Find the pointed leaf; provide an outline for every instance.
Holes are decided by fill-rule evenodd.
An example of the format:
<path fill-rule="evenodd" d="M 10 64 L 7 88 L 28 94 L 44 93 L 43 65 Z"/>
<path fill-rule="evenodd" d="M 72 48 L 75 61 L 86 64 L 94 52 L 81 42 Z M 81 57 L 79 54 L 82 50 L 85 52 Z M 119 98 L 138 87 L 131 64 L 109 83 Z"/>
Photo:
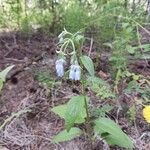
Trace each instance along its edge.
<path fill-rule="evenodd" d="M 107 118 L 100 118 L 95 121 L 95 125 L 94 129 L 95 133 L 100 135 L 103 136 L 105 140 L 111 145 L 117 145 L 121 147 L 128 148 L 132 149 L 134 147 L 130 139 L 120 128 L 115 122 Z M 104 135 L 105 135 L 106 135 L 105 138 Z"/>
<path fill-rule="evenodd" d="M 0 92 L 2 90 L 3 86 L 3 82 L 1 78 L 0 79 Z"/>
<path fill-rule="evenodd" d="M 60 117 L 64 119 L 65 119 L 67 107 L 67 104 L 63 104 L 65 105 L 60 105 L 52 108 L 50 111 L 54 112 L 56 114 L 60 116 L 58 117 Z M 80 115 L 79 115 L 75 121 L 75 123 L 80 124 L 80 123 L 84 123 L 85 121 L 86 115 L 86 111 L 84 107 L 83 110 Z"/>
<path fill-rule="evenodd" d="M 82 130 L 81 130 L 78 128 L 74 127 L 70 129 L 68 133 L 67 130 L 64 130 L 59 133 L 55 136 L 54 137 L 52 141 L 52 142 L 57 143 L 66 141 L 71 140 L 79 136 L 83 133 Z"/>
<path fill-rule="evenodd" d="M 93 62 L 90 57 L 86 56 L 84 56 L 80 57 L 80 58 L 84 66 L 87 70 L 91 76 L 94 76 L 95 72 L 94 70 L 94 66 Z"/>
<path fill-rule="evenodd" d="M 84 119 L 86 116 L 85 109 L 84 104 L 85 106 L 84 99 L 86 97 L 82 96 L 74 96 L 74 98 L 73 96 L 67 104 L 67 108 L 65 118 L 65 126 L 68 132 L 74 124 L 74 123 L 78 122 L 76 121 L 82 118 Z M 87 100 L 88 100 L 87 96 L 86 99 Z M 80 121 L 82 121 L 81 119 Z"/>
<path fill-rule="evenodd" d="M 65 117 L 66 112 L 67 108 L 67 105 L 65 104 L 63 105 L 61 105 L 53 107 L 50 111 L 51 111 L 58 115 L 62 118 L 64 119 Z"/>
<path fill-rule="evenodd" d="M 8 73 L 14 66 L 14 65 L 8 67 L 7 68 L 0 72 L 0 80 L 1 78 L 4 83 L 6 79 L 6 77 Z"/>

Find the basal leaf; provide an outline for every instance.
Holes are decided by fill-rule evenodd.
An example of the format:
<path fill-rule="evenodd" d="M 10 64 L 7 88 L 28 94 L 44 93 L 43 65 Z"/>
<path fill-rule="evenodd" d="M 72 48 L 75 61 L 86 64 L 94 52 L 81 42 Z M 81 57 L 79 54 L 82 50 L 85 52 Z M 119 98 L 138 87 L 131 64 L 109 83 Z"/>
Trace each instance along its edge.
<path fill-rule="evenodd" d="M 8 73 L 14 66 L 14 65 L 8 67 L 7 68 L 0 72 L 0 80 L 1 78 L 4 83 L 6 79 L 6 77 Z"/>
<path fill-rule="evenodd" d="M 94 76 L 95 72 L 94 70 L 94 66 L 93 62 L 90 57 L 86 56 L 84 56 L 80 57 L 80 58 L 84 66 L 87 70 L 91 76 Z"/>
<path fill-rule="evenodd" d="M 74 98 L 73 96 L 67 104 L 67 108 L 65 116 L 65 126 L 68 132 L 74 124 L 75 123 L 78 121 L 82 121 L 81 122 L 83 121 L 79 119 L 83 118 L 83 120 L 86 116 L 84 104 L 85 104 L 84 101 L 84 96 L 74 96 Z M 86 99 L 88 99 L 87 97 Z"/>
<path fill-rule="evenodd" d="M 50 111 L 51 111 L 58 115 L 62 118 L 64 119 L 65 117 L 67 106 L 66 104 L 62 105 L 61 105 L 53 107 Z"/>
<path fill-rule="evenodd" d="M 132 149 L 134 147 L 130 139 L 121 129 L 115 122 L 107 118 L 100 118 L 95 121 L 95 125 L 94 130 L 96 134 L 103 135 L 104 138 L 108 143 L 108 144 L 113 145 L 117 145 L 121 147 Z M 105 135 L 107 136 L 104 137 L 104 135 Z M 105 134 L 106 133 L 108 134 Z"/>
<path fill-rule="evenodd" d="M 62 118 L 65 119 L 67 107 L 67 104 L 63 104 L 65 105 L 61 105 L 54 107 L 51 109 L 49 110 L 51 111 L 58 115 Z M 84 107 L 83 110 L 79 116 L 78 114 L 77 120 L 76 118 L 75 123 L 79 124 L 85 122 L 86 115 L 86 111 Z"/>
<path fill-rule="evenodd" d="M 70 129 L 68 133 L 67 130 L 64 130 L 59 133 L 55 136 L 54 137 L 52 141 L 52 142 L 57 143 L 66 141 L 71 140 L 79 136 L 83 133 L 82 130 L 81 130 L 78 128 L 74 127 Z"/>

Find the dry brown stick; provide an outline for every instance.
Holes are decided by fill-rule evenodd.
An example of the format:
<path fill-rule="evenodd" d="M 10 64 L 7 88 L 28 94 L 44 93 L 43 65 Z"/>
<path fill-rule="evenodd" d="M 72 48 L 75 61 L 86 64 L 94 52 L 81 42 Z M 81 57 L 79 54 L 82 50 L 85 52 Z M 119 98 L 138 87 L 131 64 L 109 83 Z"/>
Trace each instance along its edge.
<path fill-rule="evenodd" d="M 10 51 L 11 49 L 6 42 L 2 39 L 0 39 L 4 44 L 6 48 Z"/>
<path fill-rule="evenodd" d="M 31 112 L 31 110 L 29 109 L 26 109 L 22 110 L 18 111 L 20 112 L 12 113 L 12 115 L 6 119 L 2 125 L 0 125 L 0 130 L 2 130 L 8 122 L 10 122 L 14 117 L 18 117 L 22 114 L 24 113 Z"/>

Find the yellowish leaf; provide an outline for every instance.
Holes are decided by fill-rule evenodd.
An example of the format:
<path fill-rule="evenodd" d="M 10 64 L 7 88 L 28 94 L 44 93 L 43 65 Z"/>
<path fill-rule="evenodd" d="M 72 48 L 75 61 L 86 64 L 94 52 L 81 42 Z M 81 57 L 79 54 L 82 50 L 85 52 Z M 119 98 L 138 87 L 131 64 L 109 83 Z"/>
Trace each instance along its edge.
<path fill-rule="evenodd" d="M 146 106 L 145 107 L 143 110 L 143 115 L 145 119 L 149 124 L 150 122 L 150 105 Z"/>

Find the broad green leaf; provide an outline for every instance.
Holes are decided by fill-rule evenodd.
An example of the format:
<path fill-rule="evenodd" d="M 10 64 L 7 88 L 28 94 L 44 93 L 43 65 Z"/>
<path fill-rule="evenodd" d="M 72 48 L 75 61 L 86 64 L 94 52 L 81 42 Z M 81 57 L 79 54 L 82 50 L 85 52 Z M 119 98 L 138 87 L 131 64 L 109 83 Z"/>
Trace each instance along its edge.
<path fill-rule="evenodd" d="M 62 118 L 65 119 L 67 107 L 67 104 L 63 104 L 65 105 L 60 105 L 52 108 L 50 111 L 51 111 L 58 115 Z M 80 124 L 80 123 L 84 123 L 85 121 L 86 115 L 86 111 L 84 107 L 83 110 L 80 115 L 79 115 L 75 121 L 75 123 Z"/>
<path fill-rule="evenodd" d="M 65 116 L 65 126 L 68 132 L 74 124 L 75 123 L 78 121 L 79 121 L 80 118 L 84 118 L 83 119 L 86 117 L 85 108 L 84 98 L 86 97 L 82 96 L 74 96 L 74 98 L 73 96 L 67 104 L 67 108 Z M 85 99 L 88 100 L 88 98 Z M 80 120 L 81 122 L 83 121 L 81 120 Z"/>
<path fill-rule="evenodd" d="M 94 76 L 95 72 L 94 70 L 94 66 L 93 62 L 90 57 L 86 56 L 84 56 L 80 57 L 80 58 L 84 66 L 87 70 L 91 76 Z"/>
<path fill-rule="evenodd" d="M 100 118 L 95 121 L 95 125 L 94 129 L 95 133 L 102 136 L 108 143 L 108 144 L 113 145 L 117 145 L 121 147 L 132 149 L 134 147 L 130 139 L 121 129 L 115 122 L 107 118 Z M 107 136 L 104 136 L 105 135 Z"/>
<path fill-rule="evenodd" d="M 7 68 L 0 72 L 0 80 L 1 78 L 4 83 L 6 79 L 6 77 L 8 73 L 14 66 L 14 65 L 8 67 Z"/>
<path fill-rule="evenodd" d="M 71 140 L 79 136 L 83 133 L 82 130 L 81 130 L 78 128 L 74 127 L 70 129 L 68 133 L 67 130 L 64 130 L 59 133 L 55 136 L 54 137 L 52 141 L 52 142 L 57 143 L 66 141 Z"/>
<path fill-rule="evenodd" d="M 61 105 L 53 107 L 50 111 L 51 111 L 58 115 L 62 118 L 64 119 L 65 117 L 67 106 L 66 104 L 62 105 Z"/>

